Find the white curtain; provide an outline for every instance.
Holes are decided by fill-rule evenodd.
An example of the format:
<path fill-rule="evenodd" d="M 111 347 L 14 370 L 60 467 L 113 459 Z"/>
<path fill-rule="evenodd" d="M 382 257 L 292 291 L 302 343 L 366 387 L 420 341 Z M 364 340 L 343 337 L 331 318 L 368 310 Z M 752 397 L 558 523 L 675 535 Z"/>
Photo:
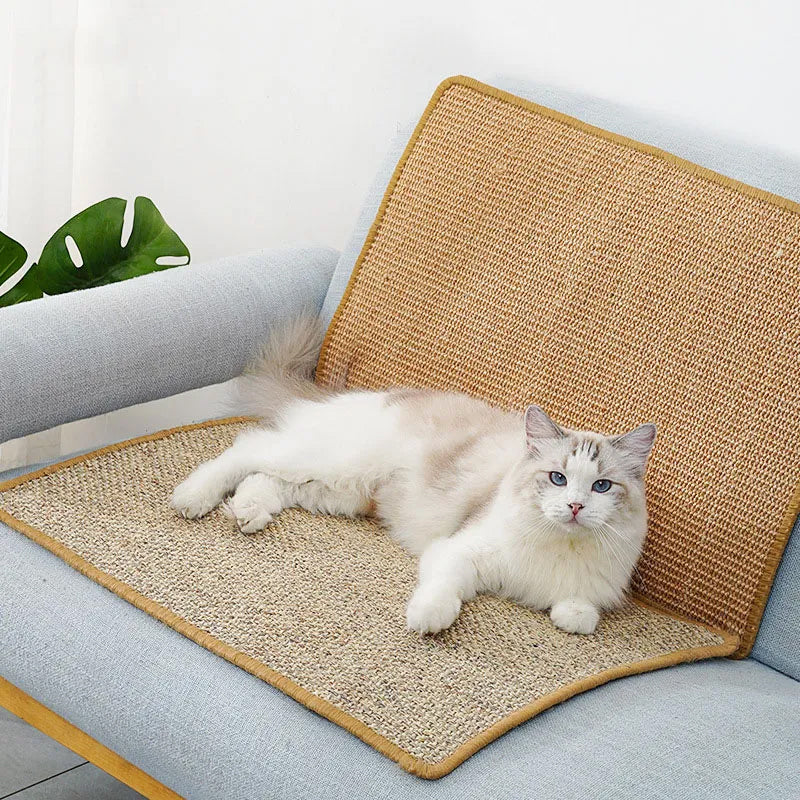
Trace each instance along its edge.
<path fill-rule="evenodd" d="M 78 0 L 13 0 L 0 5 L 0 229 L 24 245 L 31 260 L 35 260 L 50 234 L 69 218 L 72 208 L 75 65 L 75 40 Z M 0 469 L 54 457 L 61 453 L 61 429 L 54 429 L 0 446 Z M 1 290 L 8 288 L 20 278 L 18 273 Z"/>
<path fill-rule="evenodd" d="M 0 53 L 6 55 L 0 77 L 0 112 L 2 144 L 2 192 L 0 196 L 0 220 L 6 233 L 21 242 L 34 259 L 50 234 L 69 217 L 72 206 L 75 69 L 75 41 L 78 0 L 14 0 L 2 5 L 3 25 Z"/>

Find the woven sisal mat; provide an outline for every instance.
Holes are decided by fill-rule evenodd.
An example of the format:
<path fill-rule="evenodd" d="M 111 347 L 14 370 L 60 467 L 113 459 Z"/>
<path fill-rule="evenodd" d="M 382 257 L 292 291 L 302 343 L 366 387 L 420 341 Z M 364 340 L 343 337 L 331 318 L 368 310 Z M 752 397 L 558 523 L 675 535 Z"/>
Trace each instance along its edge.
<path fill-rule="evenodd" d="M 613 678 L 699 658 L 749 652 L 798 503 L 800 441 L 800 206 L 463 78 L 447 80 L 435 94 L 401 160 L 322 349 L 317 379 L 370 387 L 410 385 L 463 389 L 505 408 L 540 402 L 563 424 L 612 432 L 653 420 L 661 428 L 647 479 L 653 523 L 635 582 L 637 601 L 604 619 L 593 637 L 572 636 L 556 630 L 545 616 L 487 596 L 468 604 L 450 631 L 425 639 L 405 632 L 403 611 L 415 578 L 415 563 L 373 524 L 287 511 L 263 534 L 243 536 L 218 512 L 198 523 L 176 518 L 167 507 L 170 490 L 196 465 L 229 445 L 240 423 L 189 427 L 116 446 L 0 487 L 0 517 L 100 583 L 214 652 L 256 674 L 425 778 L 439 778 L 503 732 L 555 703 Z"/>
<path fill-rule="evenodd" d="M 419 776 L 433 778 L 444 775 L 484 745 L 536 713 L 579 692 L 622 675 L 734 651 L 736 639 L 637 604 L 604 618 L 594 636 L 569 635 L 554 628 L 546 616 L 488 596 L 467 604 L 451 630 L 431 638 L 405 631 L 404 607 L 416 580 L 416 562 L 372 522 L 316 516 L 297 510 L 286 511 L 262 534 L 245 536 L 218 510 L 200 522 L 180 519 L 167 507 L 171 490 L 198 462 L 213 457 L 229 445 L 243 424 L 234 422 L 177 429 L 102 450 L 0 487 L 0 519 L 39 542 L 85 574 L 212 651 L 260 677 L 350 731 Z"/>
<path fill-rule="evenodd" d="M 374 388 L 401 385 L 465 390 L 498 406 L 519 409 L 534 401 L 567 426 L 620 433 L 646 421 L 658 423 L 659 433 L 648 470 L 650 530 L 634 588 L 662 606 L 739 635 L 741 657 L 752 647 L 774 574 L 800 504 L 800 205 L 462 77 L 440 85 L 398 166 L 327 336 L 317 373 L 322 382 L 347 374 L 349 385 Z"/>

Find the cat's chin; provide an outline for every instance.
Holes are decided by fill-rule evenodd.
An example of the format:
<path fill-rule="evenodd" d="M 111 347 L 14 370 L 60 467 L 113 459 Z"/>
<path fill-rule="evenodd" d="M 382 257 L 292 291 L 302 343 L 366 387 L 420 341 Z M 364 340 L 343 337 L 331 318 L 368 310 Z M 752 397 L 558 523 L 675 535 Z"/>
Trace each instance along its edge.
<path fill-rule="evenodd" d="M 544 516 L 545 520 L 552 523 L 556 523 L 556 528 L 558 532 L 566 536 L 572 536 L 588 534 L 591 528 L 589 524 L 573 518 L 567 519 L 554 519 Z"/>

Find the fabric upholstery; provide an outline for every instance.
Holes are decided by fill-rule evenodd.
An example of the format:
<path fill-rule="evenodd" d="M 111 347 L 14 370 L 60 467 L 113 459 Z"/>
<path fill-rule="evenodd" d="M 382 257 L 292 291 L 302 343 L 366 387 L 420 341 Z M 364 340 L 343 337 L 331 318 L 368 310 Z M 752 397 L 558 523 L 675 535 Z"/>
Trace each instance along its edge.
<path fill-rule="evenodd" d="M 17 532 L 0 526 L 0 675 L 182 795 L 193 799 L 242 798 L 436 798 L 440 800 L 491 798 L 691 798 L 784 798 L 800 795 L 800 784 L 793 760 L 800 745 L 800 683 L 753 660 L 704 662 L 612 682 L 554 708 L 497 740 L 446 777 L 434 783 L 415 778 L 342 729 L 311 712 L 273 688 L 214 655 L 95 584 Z"/>
<path fill-rule="evenodd" d="M 368 190 L 358 218 L 345 246 L 338 259 L 322 308 L 321 315 L 326 324 L 329 324 L 345 290 L 353 268 L 362 248 L 395 168 L 413 132 L 413 126 L 407 126 L 399 131 L 392 141 Z"/>
<path fill-rule="evenodd" d="M 25 303 L 1 310 L 0 329 L 3 357 L 0 367 L 0 442 L 66 422 L 234 378 L 254 355 L 272 325 L 306 310 L 319 310 L 339 253 L 326 248 L 272 250 L 168 270 L 120 283 Z"/>
<path fill-rule="evenodd" d="M 800 517 L 795 524 L 773 584 L 763 619 L 752 652 L 754 658 L 779 670 L 800 681 Z"/>

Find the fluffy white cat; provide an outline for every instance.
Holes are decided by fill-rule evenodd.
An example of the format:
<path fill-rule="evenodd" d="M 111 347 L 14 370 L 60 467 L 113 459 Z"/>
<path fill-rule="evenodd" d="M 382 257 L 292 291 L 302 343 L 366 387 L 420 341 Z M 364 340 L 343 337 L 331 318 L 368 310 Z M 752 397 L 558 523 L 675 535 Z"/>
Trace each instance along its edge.
<path fill-rule="evenodd" d="M 310 511 L 353 516 L 375 514 L 400 544 L 420 557 L 418 584 L 407 606 L 407 627 L 423 634 L 447 629 L 459 615 L 462 604 L 480 593 L 492 593 L 540 610 L 549 609 L 552 622 L 565 631 L 587 635 L 595 631 L 601 610 L 619 606 L 641 551 L 647 528 L 644 482 L 645 467 L 655 436 L 655 426 L 647 423 L 620 437 L 571 430 L 555 424 L 540 407 L 532 405 L 523 413 L 504 412 L 463 394 L 411 389 L 327 392 L 310 381 L 322 336 L 318 321 L 303 319 L 273 337 L 259 365 L 241 379 L 241 394 L 248 411 L 262 417 L 264 425 L 242 433 L 227 451 L 196 469 L 173 493 L 171 506 L 186 517 L 199 518 L 221 503 L 245 534 L 262 530 L 284 507 L 299 506 Z"/>

